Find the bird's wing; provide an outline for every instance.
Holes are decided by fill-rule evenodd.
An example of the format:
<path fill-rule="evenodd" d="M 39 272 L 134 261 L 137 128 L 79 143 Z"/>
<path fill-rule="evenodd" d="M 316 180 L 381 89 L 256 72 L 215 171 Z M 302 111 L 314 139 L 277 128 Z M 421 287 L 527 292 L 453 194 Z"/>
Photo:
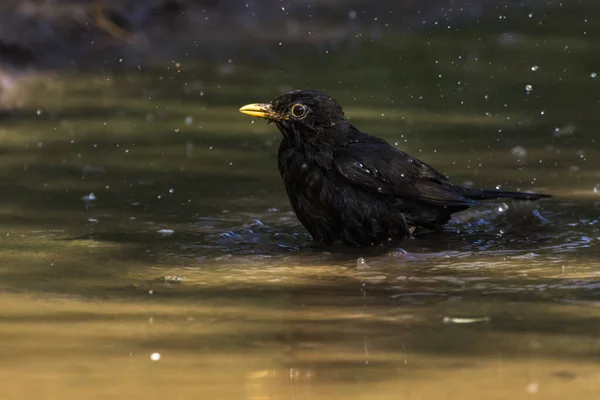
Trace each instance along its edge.
<path fill-rule="evenodd" d="M 366 138 L 338 148 L 334 154 L 334 164 L 336 171 L 354 186 L 370 192 L 401 199 L 435 205 L 456 206 L 474 204 L 476 201 L 461 196 L 456 186 L 452 185 L 447 178 L 428 165 L 417 159 L 394 148 L 383 140 L 375 137 Z"/>

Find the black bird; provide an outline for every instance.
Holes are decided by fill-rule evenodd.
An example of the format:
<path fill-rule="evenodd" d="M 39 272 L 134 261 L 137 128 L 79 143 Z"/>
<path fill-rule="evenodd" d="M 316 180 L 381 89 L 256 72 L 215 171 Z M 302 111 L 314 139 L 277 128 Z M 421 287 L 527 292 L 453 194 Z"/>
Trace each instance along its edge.
<path fill-rule="evenodd" d="M 332 98 L 318 91 L 296 90 L 281 95 L 268 104 L 250 104 L 240 108 L 240 112 L 252 116 L 265 118 L 276 125 L 283 136 L 278 152 L 278 165 L 292 206 L 298 218 L 316 241 L 329 244 L 339 241 L 351 246 L 365 246 L 379 244 L 411 235 L 415 229 L 440 230 L 450 219 L 453 213 L 465 210 L 480 200 L 503 198 L 534 200 L 552 196 L 540 194 L 474 189 L 454 185 L 443 175 L 425 163 L 397 149 L 382 139 L 361 132 L 345 119 L 341 106 Z"/>

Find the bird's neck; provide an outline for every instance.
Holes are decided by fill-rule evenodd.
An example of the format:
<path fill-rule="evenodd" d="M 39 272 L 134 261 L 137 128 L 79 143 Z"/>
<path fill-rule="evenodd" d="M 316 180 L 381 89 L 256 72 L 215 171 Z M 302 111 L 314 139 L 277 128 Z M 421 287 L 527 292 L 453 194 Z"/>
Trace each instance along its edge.
<path fill-rule="evenodd" d="M 351 124 L 344 120 L 338 122 L 329 126 L 320 128 L 318 131 L 305 126 L 299 126 L 295 128 L 292 135 L 285 135 L 291 145 L 300 150 L 315 152 L 329 151 L 333 148 L 344 145 L 353 140 L 355 135 L 359 133 Z"/>
<path fill-rule="evenodd" d="M 310 172 L 316 169 L 329 170 L 333 169 L 334 156 L 337 151 L 348 144 L 360 140 L 360 136 L 367 136 L 359 131 L 346 121 L 344 121 L 337 126 L 333 126 L 318 133 L 311 131 L 303 131 L 299 128 L 286 131 L 282 141 L 279 146 L 278 155 L 280 170 L 282 176 L 295 176 L 300 179 Z"/>

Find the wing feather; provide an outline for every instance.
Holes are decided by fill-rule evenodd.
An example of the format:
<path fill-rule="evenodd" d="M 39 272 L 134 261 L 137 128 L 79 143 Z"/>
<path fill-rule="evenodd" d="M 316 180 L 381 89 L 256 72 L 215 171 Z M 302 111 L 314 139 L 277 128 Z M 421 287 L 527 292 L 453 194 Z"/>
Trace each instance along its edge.
<path fill-rule="evenodd" d="M 383 140 L 369 135 L 366 139 L 353 142 L 339 148 L 334 155 L 334 166 L 337 172 L 355 187 L 385 196 L 389 196 L 404 200 L 442 206 L 462 206 L 476 203 L 476 201 L 461 196 L 456 186 L 452 185 L 447 178 L 425 163 L 407 154 L 396 149 Z"/>

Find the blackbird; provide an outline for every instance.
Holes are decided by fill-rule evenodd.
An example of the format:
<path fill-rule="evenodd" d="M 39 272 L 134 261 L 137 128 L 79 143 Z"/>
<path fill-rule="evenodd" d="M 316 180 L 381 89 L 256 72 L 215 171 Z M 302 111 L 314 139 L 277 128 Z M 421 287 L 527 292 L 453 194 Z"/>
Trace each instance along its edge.
<path fill-rule="evenodd" d="M 383 139 L 361 132 L 345 119 L 343 109 L 334 99 L 319 91 L 295 90 L 278 96 L 270 104 L 247 104 L 239 111 L 250 116 L 264 118 L 275 124 L 283 136 L 278 151 L 278 165 L 291 204 L 299 220 L 317 242 L 330 244 L 341 241 L 347 245 L 356 247 L 380 244 L 412 235 L 414 229 L 439 231 L 450 219 L 452 214 L 466 209 L 482 200 L 500 198 L 534 200 L 552 196 L 540 194 L 466 188 L 453 184 L 443 175 L 425 163 L 395 148 Z"/>

